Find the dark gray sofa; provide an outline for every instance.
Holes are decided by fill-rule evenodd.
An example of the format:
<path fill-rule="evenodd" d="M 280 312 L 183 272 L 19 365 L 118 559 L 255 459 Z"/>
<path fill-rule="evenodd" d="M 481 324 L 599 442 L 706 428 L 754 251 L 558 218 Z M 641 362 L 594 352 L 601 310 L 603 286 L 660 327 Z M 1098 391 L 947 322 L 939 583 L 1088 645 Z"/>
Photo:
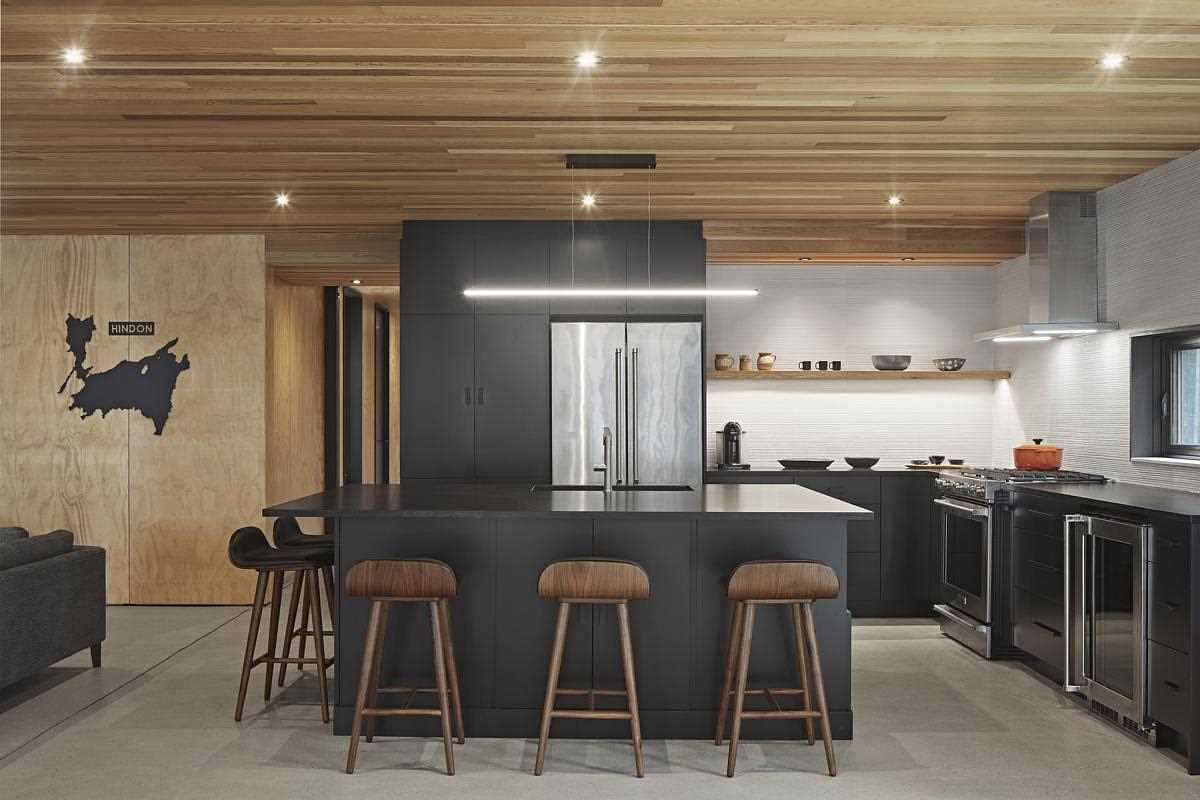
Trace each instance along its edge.
<path fill-rule="evenodd" d="M 99 666 L 101 645 L 105 637 L 105 551 L 99 547 L 75 546 L 72 532 L 59 530 L 40 536 L 30 536 L 21 528 L 0 528 L 0 688 L 41 671 L 64 658 L 90 646 L 93 666 Z"/>

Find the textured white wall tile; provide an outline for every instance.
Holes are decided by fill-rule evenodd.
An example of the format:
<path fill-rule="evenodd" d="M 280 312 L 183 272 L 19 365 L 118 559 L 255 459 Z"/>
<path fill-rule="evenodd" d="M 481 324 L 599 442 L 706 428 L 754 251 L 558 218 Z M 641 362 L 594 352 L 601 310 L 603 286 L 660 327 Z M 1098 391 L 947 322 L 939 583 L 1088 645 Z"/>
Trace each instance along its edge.
<path fill-rule="evenodd" d="M 966 356 L 969 368 L 992 368 L 992 345 L 973 342 L 973 333 L 991 326 L 993 307 L 991 270 L 984 268 L 940 267 L 920 268 L 709 265 L 708 283 L 710 287 L 753 286 L 761 291 L 755 299 L 709 300 L 707 307 L 707 365 L 717 352 L 755 356 L 762 350 L 778 355 L 777 369 L 796 369 L 798 360 L 843 360 L 843 369 L 871 369 L 871 354 L 912 354 L 912 369 L 932 369 L 931 359 L 944 356 Z M 718 461 L 715 431 L 729 420 L 739 421 L 751 432 L 745 440 L 744 460 L 771 468 L 779 458 L 839 458 L 847 455 L 877 456 L 892 463 L 938 453 L 986 463 L 991 451 L 992 385 L 987 383 L 712 382 L 708 390 L 708 463 Z"/>
<path fill-rule="evenodd" d="M 1200 468 L 1137 464 L 1129 462 L 1129 366 L 1131 333 L 1200 323 L 1200 151 L 1099 192 L 1098 201 L 1101 272 L 1107 318 L 1121 323 L 1121 330 L 1107 334 L 1028 345 L 996 346 L 996 366 L 1013 370 L 1013 379 L 997 384 L 992 458 L 999 466 L 1010 466 L 1012 445 L 1036 436 L 1065 447 L 1064 467 L 1102 473 L 1119 480 L 1200 491 Z M 1014 297 L 1027 279 L 1028 265 L 1023 257 L 1003 263 L 994 271 L 997 327 L 1013 323 L 1021 307 Z"/>

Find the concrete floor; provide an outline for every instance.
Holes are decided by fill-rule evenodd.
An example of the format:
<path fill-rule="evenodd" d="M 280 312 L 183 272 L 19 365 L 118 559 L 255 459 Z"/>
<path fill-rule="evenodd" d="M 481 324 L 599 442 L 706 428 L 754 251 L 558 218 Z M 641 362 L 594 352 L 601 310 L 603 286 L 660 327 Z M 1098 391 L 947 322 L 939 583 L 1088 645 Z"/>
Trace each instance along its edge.
<path fill-rule="evenodd" d="M 759 742 L 742 745 L 737 779 L 724 778 L 725 750 L 703 741 L 655 741 L 646 743 L 647 777 L 631 778 L 632 754 L 627 742 L 557 740 L 551 743 L 545 776 L 532 777 L 533 740 L 470 740 L 456 751 L 458 776 L 444 776 L 440 741 L 382 739 L 361 749 L 357 774 L 343 774 L 347 739 L 331 736 L 319 720 L 314 679 L 297 678 L 264 710 L 261 699 L 262 672 L 256 672 L 243 723 L 231 720 L 247 619 L 244 608 L 110 608 L 104 667 L 91 671 L 86 650 L 41 676 L 0 692 L 0 794 L 7 800 L 46 799 L 319 798 L 404 796 L 420 798 L 601 798 L 618 797 L 757 798 L 944 798 L 1114 798 L 1200 798 L 1200 778 L 1189 778 L 1178 765 L 1102 723 L 1018 665 L 986 662 L 946 639 L 929 623 L 855 625 L 854 634 L 855 740 L 836 743 L 842 774 L 834 780 L 824 775 L 823 751 L 794 742 Z"/>

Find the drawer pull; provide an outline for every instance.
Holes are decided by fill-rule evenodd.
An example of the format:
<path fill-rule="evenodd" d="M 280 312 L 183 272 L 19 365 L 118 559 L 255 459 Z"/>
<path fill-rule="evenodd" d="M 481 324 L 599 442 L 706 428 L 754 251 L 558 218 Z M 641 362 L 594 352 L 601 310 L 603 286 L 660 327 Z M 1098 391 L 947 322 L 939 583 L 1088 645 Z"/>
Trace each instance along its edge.
<path fill-rule="evenodd" d="M 1156 599 L 1155 603 L 1166 608 L 1169 613 L 1175 612 L 1181 607 L 1180 604 Z"/>
<path fill-rule="evenodd" d="M 1181 689 L 1180 685 L 1168 680 L 1161 681 L 1164 686 L 1174 693 L 1179 693 Z"/>
<path fill-rule="evenodd" d="M 1057 573 L 1061 573 L 1061 569 L 1039 561 L 1032 560 L 1028 560 L 1027 563 L 1034 568 L 1047 572 Z"/>
<path fill-rule="evenodd" d="M 1033 621 L 1034 625 L 1050 633 L 1056 637 L 1062 637 L 1062 633 L 1042 623 L 1037 621 Z"/>

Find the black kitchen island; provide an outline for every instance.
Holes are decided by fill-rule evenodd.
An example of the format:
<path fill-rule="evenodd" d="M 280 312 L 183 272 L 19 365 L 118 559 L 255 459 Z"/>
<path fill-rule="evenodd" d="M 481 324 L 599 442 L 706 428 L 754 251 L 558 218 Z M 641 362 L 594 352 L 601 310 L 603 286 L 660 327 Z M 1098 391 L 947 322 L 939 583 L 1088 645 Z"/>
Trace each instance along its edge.
<path fill-rule="evenodd" d="M 839 599 L 813 604 L 834 738 L 851 738 L 850 621 L 845 602 L 848 521 L 871 519 L 871 511 L 796 485 L 705 485 L 691 491 L 533 491 L 528 484 L 456 484 L 408 480 L 401 484 L 351 485 L 272 506 L 263 516 L 328 517 L 335 537 L 338 585 L 353 564 L 368 558 L 435 558 L 450 564 L 459 578 L 459 596 L 451 608 L 468 737 L 536 737 L 545 687 L 557 605 L 536 596 L 538 573 L 552 560 L 590 555 L 634 560 L 651 576 L 651 599 L 630 605 L 643 731 L 646 738 L 705 738 L 712 735 L 729 615 L 723 583 L 733 566 L 752 559 L 807 558 L 829 563 L 844 583 Z M 622 686 L 615 613 L 607 606 L 577 606 L 572 617 L 561 685 L 604 688 Z M 431 640 L 426 608 L 401 604 L 391 611 L 382 684 L 433 685 Z M 370 602 L 339 595 L 335 600 L 337 635 L 334 692 L 336 734 L 349 733 Z M 768 608 L 755 626 L 751 682 L 796 686 L 794 643 L 787 612 Z M 628 738 L 627 722 L 555 720 L 553 736 Z M 379 720 L 382 733 L 435 736 L 437 720 L 390 716 Z M 771 720 L 746 724 L 742 735 L 749 738 L 795 738 L 803 728 L 798 722 Z"/>

